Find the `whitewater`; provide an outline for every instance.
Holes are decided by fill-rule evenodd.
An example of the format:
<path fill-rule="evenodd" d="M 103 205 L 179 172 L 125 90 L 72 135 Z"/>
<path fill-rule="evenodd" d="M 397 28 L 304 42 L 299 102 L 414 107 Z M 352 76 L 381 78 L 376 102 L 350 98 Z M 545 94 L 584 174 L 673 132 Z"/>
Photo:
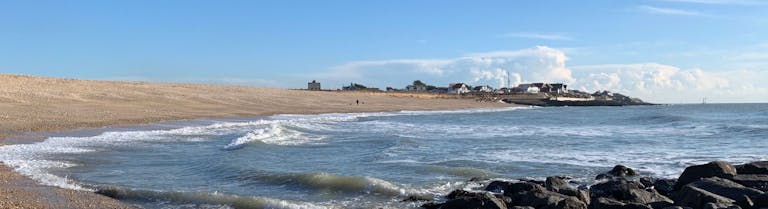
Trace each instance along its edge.
<path fill-rule="evenodd" d="M 144 208 L 416 208 L 420 203 L 400 201 L 412 195 L 435 200 L 455 189 L 477 189 L 483 182 L 467 180 L 477 177 L 484 179 L 539 179 L 552 175 L 569 176 L 584 182 L 620 163 L 635 168 L 643 175 L 666 178 L 676 177 L 687 166 L 719 159 L 736 163 L 767 160 L 768 104 L 709 104 L 705 105 L 671 105 L 624 107 L 568 107 L 546 108 L 522 107 L 444 111 L 410 111 L 371 113 L 343 113 L 312 115 L 278 115 L 265 117 L 173 122 L 142 126 L 100 129 L 94 135 L 72 132 L 55 134 L 43 142 L 0 146 L 0 160 L 20 173 L 47 185 L 80 190 L 95 191 Z"/>

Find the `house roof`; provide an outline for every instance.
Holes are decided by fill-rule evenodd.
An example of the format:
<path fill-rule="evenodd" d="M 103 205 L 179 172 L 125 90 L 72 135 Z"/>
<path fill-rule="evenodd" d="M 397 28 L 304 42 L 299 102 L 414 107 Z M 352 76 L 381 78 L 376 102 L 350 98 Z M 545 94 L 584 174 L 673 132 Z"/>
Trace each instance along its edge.
<path fill-rule="evenodd" d="M 463 83 L 455 83 L 457 84 L 453 84 L 452 83 L 451 88 L 456 89 L 464 87 L 462 86 L 467 86 L 467 87 L 469 86 Z"/>

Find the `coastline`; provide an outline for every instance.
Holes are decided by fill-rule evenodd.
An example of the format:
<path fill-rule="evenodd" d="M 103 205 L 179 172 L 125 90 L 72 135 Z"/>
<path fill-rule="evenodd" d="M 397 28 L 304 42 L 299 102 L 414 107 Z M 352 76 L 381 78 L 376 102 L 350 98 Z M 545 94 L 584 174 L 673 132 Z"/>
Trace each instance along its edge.
<path fill-rule="evenodd" d="M 279 114 L 307 114 L 340 113 L 436 110 L 449 110 L 475 108 L 514 107 L 515 105 L 475 101 L 468 99 L 436 98 L 419 95 L 360 92 L 331 92 L 275 89 L 251 87 L 196 84 L 129 82 L 76 80 L 0 74 L 0 118 L 3 122 L 0 126 L 0 147 L 11 140 L 33 142 L 46 139 L 23 134 L 33 132 L 55 132 L 69 130 L 110 126 L 149 124 L 158 122 L 196 119 L 268 116 Z M 4 165 L 0 165 L 0 208 L 133 208 L 116 200 L 90 192 L 64 189 L 40 185 L 33 180 L 21 175 Z M 352 103 L 362 101 L 360 105 Z"/>

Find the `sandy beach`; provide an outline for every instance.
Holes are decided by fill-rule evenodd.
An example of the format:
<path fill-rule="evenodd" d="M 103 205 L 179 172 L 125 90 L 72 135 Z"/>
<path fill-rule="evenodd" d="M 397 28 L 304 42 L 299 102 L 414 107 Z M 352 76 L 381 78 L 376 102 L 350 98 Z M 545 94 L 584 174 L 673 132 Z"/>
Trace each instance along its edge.
<path fill-rule="evenodd" d="M 508 104 L 484 102 L 479 102 L 469 99 L 436 98 L 428 95 L 415 95 L 360 92 L 310 91 L 234 86 L 193 84 L 99 81 L 35 77 L 20 75 L 0 75 L 0 139 L 43 140 L 39 138 L 22 137 L 18 135 L 30 132 L 49 132 L 114 125 L 142 124 L 161 121 L 203 118 L 218 118 L 273 115 L 278 114 L 309 114 L 343 112 L 369 112 L 411 110 L 434 110 L 489 107 L 508 107 Z M 7 167 L 0 167 L 0 208 L 131 208 L 118 201 L 88 192 L 74 191 L 39 185 L 27 178 L 17 174 Z M 354 104 L 359 99 L 360 105 Z"/>

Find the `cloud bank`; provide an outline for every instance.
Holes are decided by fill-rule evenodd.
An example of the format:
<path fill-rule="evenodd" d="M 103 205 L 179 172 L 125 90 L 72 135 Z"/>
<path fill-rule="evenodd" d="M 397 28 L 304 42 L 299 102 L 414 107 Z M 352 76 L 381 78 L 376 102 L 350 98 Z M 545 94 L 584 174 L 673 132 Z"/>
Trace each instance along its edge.
<path fill-rule="evenodd" d="M 736 71 L 706 71 L 702 69 L 682 69 L 674 66 L 655 63 L 610 64 L 581 66 L 568 66 L 566 53 L 561 50 L 544 46 L 538 46 L 520 50 L 474 53 L 452 59 L 402 59 L 371 61 L 355 61 L 332 67 L 328 72 L 312 75 L 313 78 L 325 79 L 333 86 L 357 82 L 383 88 L 388 86 L 402 88 L 414 80 L 418 79 L 437 86 L 446 86 L 451 82 L 463 82 L 475 85 L 489 85 L 499 87 L 531 82 L 561 82 L 569 84 L 569 89 L 577 89 L 590 92 L 600 90 L 609 90 L 623 93 L 654 102 L 674 103 L 685 102 L 700 102 L 703 97 L 708 97 L 709 102 L 728 101 L 741 102 L 768 101 L 768 86 L 759 79 L 768 78 L 768 72 L 742 70 Z"/>

